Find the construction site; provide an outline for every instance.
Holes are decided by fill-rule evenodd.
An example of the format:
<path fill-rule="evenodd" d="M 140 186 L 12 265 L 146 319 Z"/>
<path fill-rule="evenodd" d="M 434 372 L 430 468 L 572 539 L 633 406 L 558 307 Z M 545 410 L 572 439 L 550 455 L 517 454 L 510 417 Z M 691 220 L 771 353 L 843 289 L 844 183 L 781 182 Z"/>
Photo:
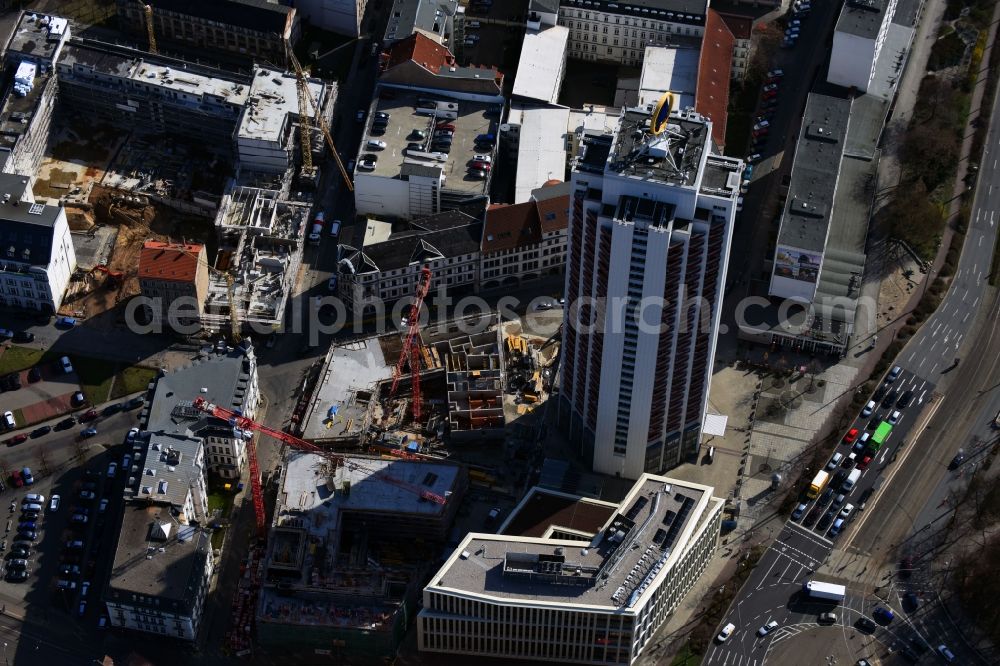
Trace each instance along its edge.
<path fill-rule="evenodd" d="M 61 313 L 93 319 L 139 293 L 138 260 L 143 240 L 206 242 L 211 276 L 203 324 L 211 333 L 229 327 L 236 333 L 250 323 L 265 327 L 279 324 L 300 265 L 313 191 L 319 181 L 319 162 L 333 143 L 327 128 L 336 103 L 336 85 L 309 77 L 289 50 L 290 72 L 255 65 L 250 75 L 222 71 L 158 54 L 150 31 L 148 52 L 73 35 L 65 18 L 23 12 L 4 49 L 3 58 L 16 77 L 7 77 L 0 123 L 11 130 L 4 133 L 5 171 L 31 177 L 37 200 L 65 206 L 79 262 Z M 105 318 L 111 325 L 122 316 Z"/>

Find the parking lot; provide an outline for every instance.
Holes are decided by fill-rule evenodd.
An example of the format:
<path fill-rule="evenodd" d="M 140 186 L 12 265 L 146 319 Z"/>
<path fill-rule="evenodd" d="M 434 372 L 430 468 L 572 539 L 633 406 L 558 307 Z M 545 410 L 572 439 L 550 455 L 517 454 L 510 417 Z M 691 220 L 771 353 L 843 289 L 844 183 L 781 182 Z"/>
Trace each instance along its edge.
<path fill-rule="evenodd" d="M 514 72 L 520 52 L 520 45 L 524 29 L 523 16 L 526 4 L 522 0 L 515 4 L 510 2 L 493 3 L 488 7 L 481 3 L 473 3 L 467 9 L 465 41 L 462 45 L 452 45 L 463 64 L 495 66 L 506 74 Z M 512 80 L 507 82 L 505 92 L 509 92 L 513 77 L 507 77 Z"/>
<path fill-rule="evenodd" d="M 7 520 L 0 544 L 3 559 L 0 565 L 0 601 L 6 614 L 23 619 L 24 624 L 41 621 L 52 626 L 53 645 L 58 644 L 53 636 L 64 631 L 79 637 L 79 630 L 96 633 L 88 648 L 100 645 L 96 635 L 104 632 L 105 613 L 100 598 L 109 575 L 117 537 L 115 533 L 121 510 L 125 475 L 121 470 L 124 455 L 134 453 L 125 439 L 136 412 L 120 412 L 91 422 L 98 426 L 102 446 L 91 447 L 81 464 L 63 467 L 48 476 L 37 473 L 33 485 L 17 488 L 9 480 L 3 498 L 7 503 Z M 9 663 L 20 663 L 13 655 L 30 647 L 19 645 L 8 649 Z M 77 437 L 75 428 L 61 433 L 53 432 L 49 437 Z M 107 474 L 112 461 L 118 467 L 112 477 Z"/>

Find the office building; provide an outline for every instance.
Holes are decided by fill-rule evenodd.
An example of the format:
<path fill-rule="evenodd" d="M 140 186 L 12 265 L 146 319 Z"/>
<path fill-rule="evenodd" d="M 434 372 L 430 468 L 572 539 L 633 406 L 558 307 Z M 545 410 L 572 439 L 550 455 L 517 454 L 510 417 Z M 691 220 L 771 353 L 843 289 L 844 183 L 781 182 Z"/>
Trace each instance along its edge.
<path fill-rule="evenodd" d="M 709 563 L 717 545 L 724 500 L 713 496 L 713 487 L 643 473 L 619 506 L 535 489 L 526 496 L 496 534 L 468 533 L 423 591 L 423 607 L 417 618 L 418 646 L 421 651 L 510 659 L 512 663 L 539 660 L 578 664 L 632 664 L 644 654 L 656 632 L 684 598 Z"/>
<path fill-rule="evenodd" d="M 867 91 L 875 74 L 878 57 L 886 38 L 896 7 L 896 0 L 847 0 L 843 6 L 836 24 L 827 78 L 828 82 L 863 92 Z"/>
<path fill-rule="evenodd" d="M 614 133 L 586 135 L 572 175 L 566 290 L 567 306 L 563 330 L 560 420 L 585 462 L 598 472 L 636 479 L 644 472 L 661 472 L 693 458 L 698 451 L 713 362 L 727 264 L 743 162 L 711 153 L 711 122 L 693 111 L 673 112 L 653 128 L 649 109 L 623 109 Z"/>
<path fill-rule="evenodd" d="M 280 67 L 286 63 L 285 46 L 286 39 L 293 47 L 301 34 L 296 8 L 265 0 L 153 0 L 149 3 L 132 0 L 117 0 L 117 13 L 120 29 L 141 45 L 148 45 L 148 33 L 146 7 L 151 8 L 152 26 L 158 49 L 166 51 L 177 48 L 187 55 L 199 52 L 211 59 L 210 51 L 217 51 L 249 61 L 264 61 Z"/>
<path fill-rule="evenodd" d="M 570 30 L 569 58 L 606 62 L 632 66 L 641 66 L 645 48 L 649 46 L 666 46 L 699 45 L 704 32 L 708 0 L 631 0 L 627 2 L 616 2 L 604 0 L 562 0 L 558 9 L 558 24 Z"/>
<path fill-rule="evenodd" d="M 78 265 L 65 212 L 62 207 L 35 203 L 28 177 L 0 172 L 0 238 L 4 242 L 0 248 L 0 305 L 52 313 L 56 312 L 61 305 L 72 274 Z"/>

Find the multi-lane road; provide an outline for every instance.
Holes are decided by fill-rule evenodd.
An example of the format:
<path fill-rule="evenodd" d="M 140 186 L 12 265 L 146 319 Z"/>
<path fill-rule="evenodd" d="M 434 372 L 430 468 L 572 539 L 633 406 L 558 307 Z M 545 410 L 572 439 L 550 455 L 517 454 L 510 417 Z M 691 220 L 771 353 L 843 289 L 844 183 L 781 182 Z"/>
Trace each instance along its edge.
<path fill-rule="evenodd" d="M 994 104 L 969 225 L 958 270 L 939 308 L 904 348 L 897 361 L 902 370 L 897 386 L 913 391 L 914 403 L 904 410 L 887 446 L 876 458 L 848 502 L 874 487 L 863 511 L 856 510 L 853 521 L 836 542 L 794 521 L 787 522 L 736 598 L 722 623 L 736 623 L 737 631 L 724 643 L 711 647 L 705 664 L 762 664 L 777 653 L 771 648 L 805 629 L 817 629 L 815 608 L 798 602 L 802 583 L 811 577 L 846 583 L 850 592 L 838 612 L 838 625 L 848 627 L 877 603 L 886 604 L 904 617 L 890 629 L 880 627 L 873 637 L 885 649 L 892 645 L 919 652 L 946 642 L 963 663 L 979 663 L 978 655 L 965 644 L 962 624 L 930 604 L 927 559 L 935 554 L 926 537 L 949 509 L 947 499 L 989 447 L 992 436 L 990 422 L 1000 408 L 1000 332 L 996 331 L 1000 301 L 988 282 L 1000 211 L 1000 113 Z M 893 579 L 893 563 L 900 554 L 913 558 L 917 571 L 911 582 Z M 758 628 L 773 618 L 783 626 L 762 639 L 755 636 Z M 969 458 L 957 471 L 947 469 L 958 448 L 965 448 Z M 856 657 L 874 654 L 878 645 L 866 641 L 855 646 Z M 914 591 L 920 604 L 905 609 L 901 596 Z M 862 432 L 868 419 L 859 419 L 853 426 Z"/>

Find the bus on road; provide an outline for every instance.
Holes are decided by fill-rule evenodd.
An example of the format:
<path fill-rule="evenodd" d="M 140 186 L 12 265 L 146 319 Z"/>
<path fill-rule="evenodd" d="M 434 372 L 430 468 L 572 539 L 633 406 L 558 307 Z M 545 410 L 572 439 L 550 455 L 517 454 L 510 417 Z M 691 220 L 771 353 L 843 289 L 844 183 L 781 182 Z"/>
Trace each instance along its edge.
<path fill-rule="evenodd" d="M 885 441 L 889 436 L 893 429 L 893 425 L 883 420 L 879 425 L 870 439 L 869 448 L 873 455 L 878 452 Z"/>

